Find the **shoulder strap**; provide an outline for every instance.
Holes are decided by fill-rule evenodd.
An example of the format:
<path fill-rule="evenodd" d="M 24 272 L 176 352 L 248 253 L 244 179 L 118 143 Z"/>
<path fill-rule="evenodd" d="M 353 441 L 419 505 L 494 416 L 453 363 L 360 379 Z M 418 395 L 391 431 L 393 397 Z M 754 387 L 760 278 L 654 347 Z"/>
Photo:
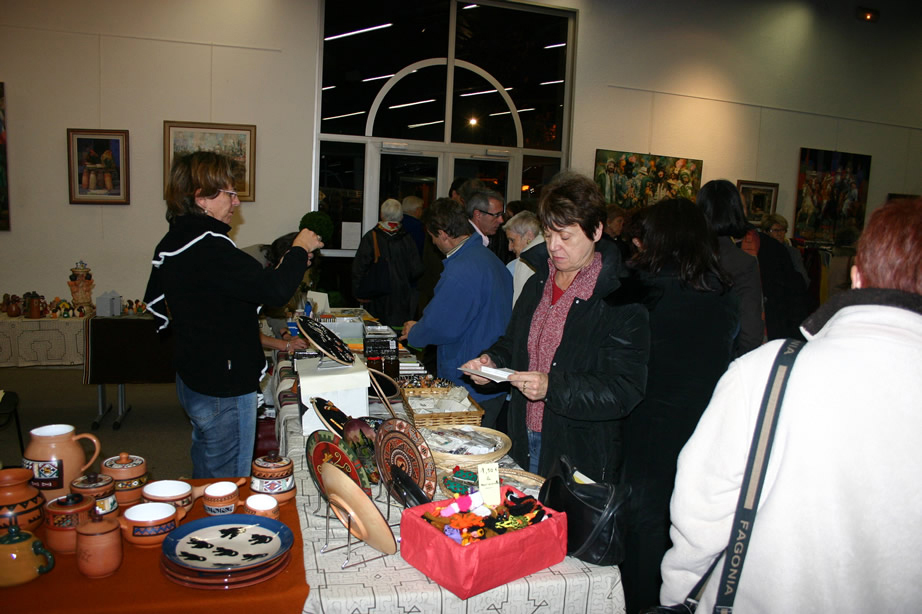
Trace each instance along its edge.
<path fill-rule="evenodd" d="M 728 546 L 724 552 L 730 555 L 725 558 L 714 609 L 714 614 L 732 614 L 735 595 L 753 527 L 773 441 L 777 426 L 777 421 L 790 372 L 796 358 L 805 343 L 799 340 L 788 339 L 781 346 L 776 356 L 767 382 L 754 432 Z M 690 592 L 683 604 L 694 612 L 706 585 L 723 553 L 715 558 L 708 570 Z"/>
<path fill-rule="evenodd" d="M 378 262 L 380 258 L 380 252 L 377 237 L 377 233 L 375 229 L 372 229 L 373 242 L 374 248 L 374 263 Z"/>
<path fill-rule="evenodd" d="M 803 341 L 788 339 L 783 343 L 775 360 L 763 397 L 758 420 L 755 428 L 739 499 L 731 531 L 731 537 L 724 563 L 714 609 L 715 614 L 731 614 L 741 571 L 752 532 L 780 411 L 791 369 L 798 354 L 804 345 Z"/>

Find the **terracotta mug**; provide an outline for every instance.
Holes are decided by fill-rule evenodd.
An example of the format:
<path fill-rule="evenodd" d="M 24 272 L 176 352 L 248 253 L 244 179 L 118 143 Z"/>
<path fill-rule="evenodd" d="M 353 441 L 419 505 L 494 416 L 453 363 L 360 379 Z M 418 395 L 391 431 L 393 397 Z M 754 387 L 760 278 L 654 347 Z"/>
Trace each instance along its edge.
<path fill-rule="evenodd" d="M 239 501 L 239 491 L 238 487 L 234 482 L 224 481 L 220 481 L 211 484 L 206 487 L 202 496 L 205 512 L 210 515 L 216 515 L 233 514 Z"/>
<path fill-rule="evenodd" d="M 64 554 L 72 554 L 76 552 L 77 534 L 76 529 L 82 524 L 89 522 L 91 512 L 95 507 L 95 498 L 76 494 L 68 494 L 47 502 L 45 509 L 45 544 L 53 551 Z"/>
<path fill-rule="evenodd" d="M 169 532 L 177 528 L 186 514 L 185 508 L 176 507 L 169 503 L 155 502 L 152 503 L 142 503 L 127 509 L 119 519 L 123 537 L 128 542 L 141 547 L 158 547 L 164 540 Z"/>
<path fill-rule="evenodd" d="M 77 527 L 77 568 L 84 575 L 90 578 L 101 578 L 109 576 L 116 572 L 122 563 L 123 551 L 119 523 L 110 516 L 104 516 L 94 512 L 90 521 Z"/>
<path fill-rule="evenodd" d="M 280 515 L 278 501 L 272 496 L 265 494 L 255 494 L 248 497 L 245 503 L 244 512 L 248 514 L 266 517 L 278 520 Z"/>
<path fill-rule="evenodd" d="M 33 471 L 32 485 L 42 491 L 48 502 L 60 496 L 68 494 L 71 482 L 85 471 L 96 459 L 100 450 L 100 442 L 95 436 L 87 433 L 76 435 L 74 426 L 62 424 L 52 424 L 30 430 L 31 439 L 25 450 L 22 466 Z M 88 461 L 79 440 L 86 439 L 93 443 L 95 449 Z"/>

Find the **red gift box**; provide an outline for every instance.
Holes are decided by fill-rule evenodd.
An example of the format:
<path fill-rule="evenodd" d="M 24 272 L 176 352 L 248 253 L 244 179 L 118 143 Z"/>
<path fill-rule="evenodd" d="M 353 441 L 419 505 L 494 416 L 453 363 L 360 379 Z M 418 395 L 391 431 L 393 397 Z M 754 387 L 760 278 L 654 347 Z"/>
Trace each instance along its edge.
<path fill-rule="evenodd" d="M 466 546 L 461 546 L 422 518 L 423 514 L 437 507 L 444 507 L 450 500 L 430 503 L 403 510 L 401 521 L 401 557 L 441 586 L 463 599 L 470 597 L 559 563 L 565 558 L 567 547 L 567 514 L 545 508 L 549 516 L 543 521 L 529 527 L 478 541 Z M 524 495 L 512 486 L 502 486 L 503 498 L 508 491 L 518 496 Z"/>

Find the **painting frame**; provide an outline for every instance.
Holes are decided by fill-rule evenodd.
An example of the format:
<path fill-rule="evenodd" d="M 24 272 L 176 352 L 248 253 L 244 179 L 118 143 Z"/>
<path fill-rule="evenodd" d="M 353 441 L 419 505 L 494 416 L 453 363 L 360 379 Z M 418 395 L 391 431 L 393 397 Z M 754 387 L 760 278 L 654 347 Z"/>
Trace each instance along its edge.
<path fill-rule="evenodd" d="M 701 184 L 703 160 L 687 157 L 604 149 L 595 149 L 593 177 L 601 192 L 606 205 L 616 205 L 625 211 L 647 207 L 663 199 L 684 197 L 694 201 Z"/>
<path fill-rule="evenodd" d="M 253 202 L 255 198 L 255 153 L 256 125 L 246 124 L 211 123 L 164 120 L 164 129 L 163 157 L 164 194 L 169 183 L 170 170 L 176 156 L 201 150 L 213 151 L 229 156 L 241 164 L 243 172 L 234 185 L 241 202 Z"/>
<path fill-rule="evenodd" d="M 872 157 L 866 154 L 801 147 L 799 151 L 795 212 L 792 222 L 792 237 L 809 244 L 850 246 L 854 244 L 863 229 L 866 216 Z"/>
<path fill-rule="evenodd" d="M 737 187 L 746 205 L 746 211 L 747 221 L 755 225 L 759 225 L 767 214 L 772 214 L 776 213 L 779 188 L 779 183 L 766 182 L 750 180 L 737 180 Z"/>
<path fill-rule="evenodd" d="M 70 204 L 130 204 L 129 130 L 95 129 L 67 129 L 68 173 L 69 198 Z"/>

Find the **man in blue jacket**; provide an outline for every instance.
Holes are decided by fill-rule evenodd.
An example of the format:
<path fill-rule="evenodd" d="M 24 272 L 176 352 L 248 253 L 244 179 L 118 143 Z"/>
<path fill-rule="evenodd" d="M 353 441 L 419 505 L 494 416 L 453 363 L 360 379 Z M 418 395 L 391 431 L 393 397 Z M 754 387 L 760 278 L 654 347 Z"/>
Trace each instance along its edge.
<path fill-rule="evenodd" d="M 438 376 L 465 387 L 484 410 L 482 426 L 494 428 L 506 392 L 483 393 L 474 389 L 470 382 L 462 379 L 463 373 L 457 369 L 472 356 L 478 355 L 504 333 L 511 315 L 512 293 L 512 279 L 502 262 L 478 238 L 471 240 L 472 227 L 461 205 L 447 197 L 436 200 L 424 213 L 422 220 L 436 247 L 445 254 L 444 269 L 435 288 L 433 298 L 426 307 L 420 320 L 405 322 L 402 338 L 415 347 L 437 345 Z"/>

